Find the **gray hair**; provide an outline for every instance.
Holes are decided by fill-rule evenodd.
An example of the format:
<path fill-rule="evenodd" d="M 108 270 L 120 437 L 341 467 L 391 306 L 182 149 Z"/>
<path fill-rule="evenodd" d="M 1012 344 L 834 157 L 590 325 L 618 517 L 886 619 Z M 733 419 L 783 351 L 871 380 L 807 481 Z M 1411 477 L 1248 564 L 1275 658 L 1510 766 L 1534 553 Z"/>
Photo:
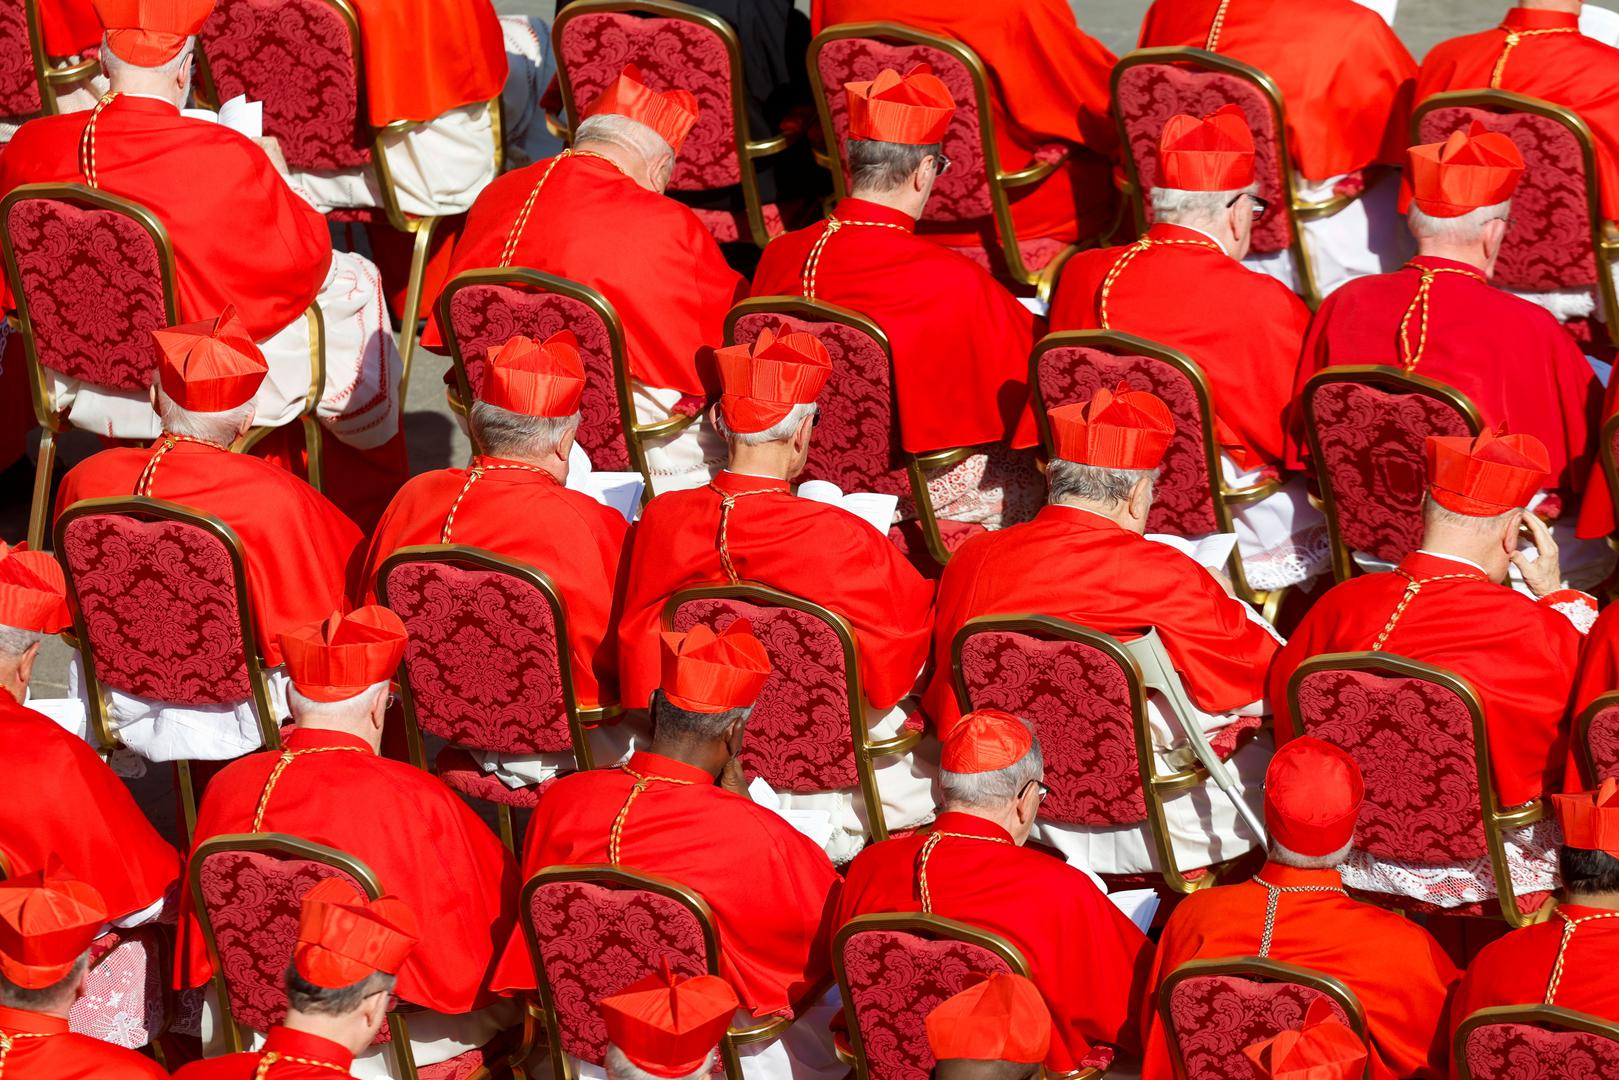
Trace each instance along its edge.
<path fill-rule="evenodd" d="M 852 191 L 888 192 L 897 188 L 907 181 L 921 166 L 922 161 L 929 156 L 937 156 L 942 149 L 939 143 L 919 145 L 859 139 L 850 139 L 847 144 Z"/>
<path fill-rule="evenodd" d="M 1053 504 L 1070 499 L 1110 506 L 1127 501 L 1133 488 L 1144 479 L 1151 484 L 1158 476 L 1161 470 L 1140 470 L 1112 469 L 1078 463 L 1054 457 L 1048 463 L 1046 473 L 1048 501 Z M 1149 500 L 1152 493 L 1149 485 Z"/>
<path fill-rule="evenodd" d="M 39 632 L 0 625 L 0 660 L 11 661 L 19 660 L 31 647 L 42 642 L 45 635 Z"/>
<path fill-rule="evenodd" d="M 471 437 L 481 452 L 494 456 L 520 459 L 542 458 L 550 454 L 568 437 L 577 431 L 581 418 L 578 412 L 566 417 L 536 417 L 512 411 L 478 400 L 473 403 L 469 412 L 468 421 Z"/>
<path fill-rule="evenodd" d="M 160 77 L 171 77 L 177 75 L 185 64 L 193 55 L 196 43 L 195 36 L 189 37 L 179 53 L 175 57 L 160 65 L 148 67 L 134 64 L 118 56 L 110 47 L 105 34 L 101 43 L 100 56 L 101 65 L 109 81 L 116 82 L 134 75 L 148 75 Z"/>
<path fill-rule="evenodd" d="M 328 988 L 316 986 L 303 978 L 290 963 L 285 973 L 285 984 L 290 1008 L 304 1014 L 342 1016 L 356 1011 L 366 999 L 376 994 L 391 992 L 397 981 L 395 975 L 374 971 L 358 982 L 342 988 Z"/>
<path fill-rule="evenodd" d="M 1478 238 L 1483 229 L 1490 221 L 1505 219 L 1510 215 L 1511 199 L 1494 205 L 1476 208 L 1464 214 L 1452 217 L 1442 217 L 1431 215 L 1412 205 L 1407 214 L 1408 226 L 1414 238 L 1453 244 L 1472 242 Z"/>
<path fill-rule="evenodd" d="M 88 969 L 89 955 L 87 950 L 78 959 L 68 974 L 61 979 L 47 986 L 35 989 L 21 987 L 0 974 L 0 1007 L 39 1013 L 56 1012 L 72 1004 L 79 981 Z"/>
<path fill-rule="evenodd" d="M 589 142 L 605 143 L 637 155 L 645 161 L 649 169 L 666 156 L 668 169 L 672 172 L 675 153 L 670 144 L 651 127 L 628 117 L 611 113 L 601 113 L 583 120 L 575 130 L 574 146 Z M 663 175 L 662 183 L 667 185 L 668 175 Z"/>
<path fill-rule="evenodd" d="M 307 697 L 290 684 L 287 691 L 289 707 L 296 721 L 314 720 L 343 721 L 369 715 L 379 695 L 386 695 L 390 686 L 390 680 L 383 680 L 368 687 L 352 697 L 332 702 L 314 700 Z"/>
<path fill-rule="evenodd" d="M 609 1044 L 605 1059 L 605 1067 L 608 1080 L 665 1080 L 662 1076 L 649 1073 L 632 1064 L 621 1050 L 615 1045 Z M 713 1061 L 713 1051 L 709 1051 L 700 1068 L 676 1080 L 699 1080 L 709 1074 Z"/>
<path fill-rule="evenodd" d="M 1244 188 L 1218 192 L 1193 191 L 1163 187 L 1153 188 L 1151 200 L 1154 221 L 1191 227 L 1209 227 L 1217 224 L 1235 198 L 1243 193 L 1257 194 L 1258 186 L 1256 182 Z"/>
<path fill-rule="evenodd" d="M 729 727 L 739 720 L 745 721 L 751 713 L 752 706 L 715 713 L 692 712 L 674 705 L 660 688 L 654 695 L 651 708 L 655 737 L 714 739 L 721 738 Z"/>
<path fill-rule="evenodd" d="M 1507 518 L 1522 508 L 1515 508 L 1493 516 L 1477 516 L 1460 513 L 1441 506 L 1431 495 L 1425 495 L 1423 507 L 1423 520 L 1425 529 L 1444 527 L 1486 535 L 1490 535 L 1500 530 L 1505 526 Z"/>
<path fill-rule="evenodd" d="M 218 412 L 199 412 L 183 408 L 166 394 L 159 383 L 155 406 L 164 432 L 228 446 L 236 439 L 244 422 L 253 418 L 255 411 L 254 403 L 250 401 L 234 409 Z"/>
<path fill-rule="evenodd" d="M 724 421 L 723 412 L 715 412 L 715 425 L 720 435 L 728 441 L 733 441 L 746 446 L 755 446 L 789 440 L 803 421 L 816 415 L 818 407 L 815 403 L 795 404 L 787 417 L 765 430 L 751 433 L 739 433 L 730 431 Z"/>
<path fill-rule="evenodd" d="M 1272 838 L 1269 843 L 1269 858 L 1282 865 L 1300 869 L 1312 869 L 1316 870 L 1333 869 L 1344 863 L 1353 847 L 1353 838 L 1335 851 L 1321 856 L 1307 856 L 1291 850 Z"/>
<path fill-rule="evenodd" d="M 1030 782 L 1040 781 L 1044 773 L 1043 755 L 1036 739 L 1026 754 L 1016 762 L 1002 769 L 979 773 L 957 773 L 946 770 L 940 771 L 940 783 L 945 807 L 962 806 L 986 809 L 998 808 L 1016 799 Z"/>

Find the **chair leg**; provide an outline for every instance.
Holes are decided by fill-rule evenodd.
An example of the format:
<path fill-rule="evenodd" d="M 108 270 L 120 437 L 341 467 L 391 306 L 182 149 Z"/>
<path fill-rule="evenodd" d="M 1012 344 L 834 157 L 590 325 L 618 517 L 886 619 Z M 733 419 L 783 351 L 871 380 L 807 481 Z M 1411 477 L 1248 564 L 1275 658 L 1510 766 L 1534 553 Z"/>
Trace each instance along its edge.
<path fill-rule="evenodd" d="M 515 853 L 513 826 L 513 817 L 511 807 L 504 804 L 497 804 L 497 813 L 500 837 L 507 850 Z"/>
<path fill-rule="evenodd" d="M 174 763 L 176 783 L 182 818 L 181 851 L 190 850 L 195 831 L 197 808 L 190 764 L 188 760 L 179 760 Z"/>
<path fill-rule="evenodd" d="M 29 548 L 37 551 L 43 549 L 50 512 L 49 505 L 56 454 L 55 432 L 48 426 L 42 428 L 31 505 L 27 539 Z"/>
<path fill-rule="evenodd" d="M 322 431 L 318 420 L 312 416 L 304 416 L 301 422 L 303 427 L 306 455 L 306 474 L 308 483 L 317 491 L 323 491 L 323 468 Z"/>
<path fill-rule="evenodd" d="M 399 342 L 402 364 L 399 392 L 402 414 L 407 393 L 413 357 L 418 337 L 418 318 L 433 235 L 437 222 L 437 218 L 426 218 L 421 220 L 415 232 L 413 253 L 404 309 L 402 313 Z"/>

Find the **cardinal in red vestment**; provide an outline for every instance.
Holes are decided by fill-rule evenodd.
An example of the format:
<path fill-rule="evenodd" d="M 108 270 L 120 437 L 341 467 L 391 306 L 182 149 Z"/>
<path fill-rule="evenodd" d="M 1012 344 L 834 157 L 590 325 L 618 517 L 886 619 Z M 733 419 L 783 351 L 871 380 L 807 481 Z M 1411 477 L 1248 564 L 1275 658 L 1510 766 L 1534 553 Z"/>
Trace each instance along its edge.
<path fill-rule="evenodd" d="M 1043 761 L 1038 743 L 1024 721 L 997 710 L 983 710 L 964 716 L 945 741 L 941 759 L 942 811 L 930 831 L 869 846 L 851 863 L 837 904 L 836 927 L 865 914 L 921 911 L 964 922 L 1003 937 L 1022 953 L 1056 1023 L 1044 1065 L 1053 1072 L 1072 1071 L 1095 1043 L 1106 1043 L 1132 1059 L 1140 1047 L 1129 1009 L 1141 991 L 1152 957 L 1152 944 L 1080 870 L 1046 854 L 1026 848 L 1043 795 Z"/>
<path fill-rule="evenodd" d="M 292 680 L 291 706 L 296 727 L 285 739 L 283 751 L 253 755 L 228 766 L 209 783 L 193 834 L 196 845 L 224 833 L 285 833 L 348 853 L 371 869 L 384 889 L 401 899 L 420 919 L 422 939 L 399 970 L 398 997 L 422 1008 L 412 1014 L 411 1032 L 418 1065 L 431 1064 L 482 1045 L 517 1019 L 510 1002 L 497 1002 L 489 986 L 498 951 L 513 929 L 518 884 L 514 859 L 465 802 L 435 777 L 412 766 L 378 756 L 389 683 L 407 644 L 404 626 L 392 612 L 373 605 L 283 634 L 281 644 Z M 183 899 L 178 981 L 182 988 L 204 985 L 213 970 L 188 893 Z"/>
<path fill-rule="evenodd" d="M 926 1022 L 929 1046 L 937 1060 L 935 1075 L 939 1080 L 966 1080 L 983 1075 L 981 1062 L 994 1062 L 1001 1069 L 993 1074 L 1006 1080 L 1030 1080 L 1040 1075 L 1055 1035 L 1050 1012 L 1037 986 L 1029 979 L 1019 975 L 996 973 L 945 1000 L 928 1015 Z"/>
<path fill-rule="evenodd" d="M 0 1068 L 10 1080 L 156 1080 L 168 1075 L 157 1063 L 131 1050 L 69 1031 L 69 1012 L 82 991 L 87 976 L 89 948 L 110 915 L 105 903 L 93 886 L 59 873 L 40 870 L 0 882 Z"/>
<path fill-rule="evenodd" d="M 1261 1080 L 1359 1080 L 1366 1075 L 1366 1064 L 1369 1056 L 1361 1038 L 1355 1031 L 1337 1018 L 1332 1005 L 1325 997 L 1317 997 L 1309 1003 L 1301 1028 L 1281 1031 L 1276 1036 L 1244 1048 L 1244 1053 L 1253 1064 Z"/>
<path fill-rule="evenodd" d="M 44 47 L 47 57 L 62 58 L 79 55 L 101 43 L 103 28 L 91 0 L 42 0 L 37 4 Z"/>
<path fill-rule="evenodd" d="M 1610 607 L 1599 615 L 1586 637 L 1571 702 L 1571 715 L 1577 718 L 1597 699 L 1605 694 L 1619 690 L 1619 614 L 1614 614 L 1619 608 Z M 1603 777 L 1583 775 L 1576 748 L 1571 737 L 1571 749 L 1567 771 L 1564 780 L 1564 790 L 1571 792 L 1585 790 L 1597 783 Z"/>
<path fill-rule="evenodd" d="M 1364 790 L 1360 770 L 1348 753 L 1312 737 L 1300 737 L 1277 751 L 1266 776 L 1265 821 L 1270 840 L 1269 859 L 1260 873 L 1245 883 L 1204 889 L 1181 900 L 1166 924 L 1139 1013 L 1147 1049 L 1142 1080 L 1170 1080 L 1175 1076 L 1157 1001 L 1159 987 L 1178 967 L 1193 960 L 1256 956 L 1307 968 L 1342 981 L 1364 1009 L 1373 1055 L 1372 1080 L 1443 1076 L 1448 1044 L 1441 1031 L 1448 993 L 1459 974 L 1431 934 L 1399 914 L 1350 899 L 1336 869 L 1350 848 Z"/>
<path fill-rule="evenodd" d="M 815 33 L 840 24 L 886 21 L 962 42 L 981 60 L 989 75 L 990 103 L 1000 168 L 1008 173 L 1029 167 L 1042 147 L 1065 144 L 1071 155 L 1060 169 L 1034 186 L 1010 189 L 1014 223 L 1019 239 L 1053 238 L 1068 241 L 1095 236 L 1112 223 L 1116 197 L 1110 162 L 1117 157 L 1118 135 L 1109 111 L 1109 78 L 1116 58 L 1106 47 L 1079 28 L 1067 0 L 1005 0 L 992 6 L 963 0 L 817 0 L 812 6 Z M 976 233 L 951 242 L 967 243 L 979 234 L 993 243 L 994 225 L 985 221 Z M 939 232 L 959 233 L 961 228 L 939 226 Z"/>
<path fill-rule="evenodd" d="M 714 975 L 675 976 L 665 962 L 663 969 L 600 1001 L 609 1039 L 606 1062 L 608 1076 L 688 1077 L 709 1074 L 717 1045 L 725 1034 L 739 1005 L 737 995 L 724 980 Z"/>

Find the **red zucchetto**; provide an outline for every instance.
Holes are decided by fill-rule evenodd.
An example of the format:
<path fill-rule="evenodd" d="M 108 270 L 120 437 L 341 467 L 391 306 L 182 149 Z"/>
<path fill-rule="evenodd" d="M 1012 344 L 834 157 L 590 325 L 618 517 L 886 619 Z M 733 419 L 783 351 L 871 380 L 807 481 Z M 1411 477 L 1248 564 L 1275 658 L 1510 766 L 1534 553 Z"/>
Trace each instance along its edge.
<path fill-rule="evenodd" d="M 659 92 L 647 87 L 638 67 L 632 64 L 624 67 L 620 75 L 584 112 L 584 118 L 607 114 L 623 116 L 651 128 L 677 153 L 700 115 L 697 100 L 691 92 L 683 89 Z"/>
<path fill-rule="evenodd" d="M 635 983 L 619 993 L 601 999 L 601 1007 L 610 1042 L 620 1050 L 632 1065 L 651 1075 L 670 1078 L 687 1077 L 700 1068 L 724 1035 L 739 1004 L 738 996 L 722 978 L 710 975 L 684 977 L 673 974 L 665 960 L 663 970 Z"/>
<path fill-rule="evenodd" d="M 846 83 L 849 138 L 911 145 L 929 145 L 941 142 L 956 109 L 955 103 L 948 89 L 927 63 L 914 64 L 903 76 L 893 69 L 884 69 L 873 81 Z"/>
<path fill-rule="evenodd" d="M 218 318 L 151 331 L 158 353 L 157 375 L 163 392 L 180 407 L 195 412 L 225 412 L 248 403 L 257 392 L 268 370 L 263 355 L 232 306 L 228 305 Z"/>
<path fill-rule="evenodd" d="M 1108 469 L 1147 470 L 1158 467 L 1174 433 L 1174 421 L 1166 405 L 1151 392 L 1135 391 L 1122 383 L 1114 390 L 1099 389 L 1088 402 L 1061 406 L 1048 412 L 1056 457 L 1066 461 Z"/>
<path fill-rule="evenodd" d="M 1255 145 L 1250 128 L 1240 107 L 1229 104 L 1202 119 L 1186 114 L 1171 116 L 1160 136 L 1158 188 L 1206 192 L 1236 191 L 1248 187 L 1255 180 Z"/>
<path fill-rule="evenodd" d="M 388 895 L 370 901 L 347 882 L 337 878 L 325 878 L 303 896 L 293 966 L 301 978 L 315 986 L 333 990 L 351 986 L 376 973 L 396 974 L 421 935 L 414 914 L 404 902 Z"/>
<path fill-rule="evenodd" d="M 59 875 L 54 864 L 49 871 L 42 870 L 0 883 L 0 974 L 17 987 L 34 990 L 50 987 L 67 976 L 110 918 L 100 893 L 87 883 Z"/>
<path fill-rule="evenodd" d="M 1358 1080 L 1365 1072 L 1367 1049 L 1361 1037 L 1338 1019 L 1326 997 L 1318 997 L 1308 1006 L 1302 1028 L 1282 1031 L 1272 1038 L 1243 1048 L 1245 1055 L 1252 1061 L 1260 1076 L 1272 1080 Z"/>
<path fill-rule="evenodd" d="M 1600 851 L 1619 859 L 1619 779 L 1610 777 L 1604 780 L 1597 791 L 1571 795 L 1552 795 L 1552 799 L 1557 818 L 1561 826 L 1565 845 L 1584 850 Z"/>
<path fill-rule="evenodd" d="M 345 615 L 337 614 L 279 637 L 290 679 L 299 693 L 314 701 L 333 702 L 355 697 L 370 686 L 391 678 L 397 669 L 408 641 L 405 626 L 396 614 L 387 608 L 374 605 L 360 607 Z"/>
<path fill-rule="evenodd" d="M 142 67 L 159 67 L 178 56 L 189 37 L 196 35 L 214 9 L 215 0 L 94 0 L 94 7 L 106 32 L 108 47 L 119 57 L 131 64 Z"/>
<path fill-rule="evenodd" d="M 928 1041 L 936 1059 L 1036 1064 L 1045 1061 L 1051 1043 L 1052 1021 L 1048 1007 L 1035 984 L 1022 976 L 996 973 L 943 1001 L 925 1018 Z"/>
<path fill-rule="evenodd" d="M 1526 505 L 1545 483 L 1550 471 L 1548 456 L 1543 444 L 1532 435 L 1499 435 L 1487 430 L 1476 436 L 1429 436 L 1424 443 L 1429 495 L 1441 506 L 1456 513 L 1478 517 L 1492 517 Z"/>
<path fill-rule="evenodd" d="M 1337 852 L 1352 840 L 1364 792 L 1363 777 L 1356 761 L 1344 750 L 1311 736 L 1301 736 L 1286 743 L 1274 756 L 1267 771 L 1264 795 L 1266 828 L 1272 839 L 1284 847 L 1303 856 L 1317 858 Z"/>
<path fill-rule="evenodd" d="M 823 343 L 811 333 L 764 329 L 751 347 L 740 345 L 717 349 L 716 358 L 723 389 L 720 405 L 726 426 L 732 433 L 747 434 L 764 431 L 786 418 L 797 404 L 812 404 L 831 374 L 831 359 Z"/>
<path fill-rule="evenodd" d="M 767 651 L 754 635 L 749 620 L 738 618 L 717 636 L 707 625 L 698 625 L 686 634 L 662 633 L 662 693 L 673 705 L 688 712 L 713 714 L 753 706 L 772 671 Z"/>
<path fill-rule="evenodd" d="M 1514 141 L 1504 133 L 1491 131 L 1475 120 L 1467 131 L 1456 131 L 1443 143 L 1419 145 L 1410 148 L 1408 173 L 1415 207 L 1430 216 L 1443 218 L 1456 217 L 1484 207 L 1497 205 L 1510 199 L 1525 171 L 1524 159 Z"/>
<path fill-rule="evenodd" d="M 563 329 L 539 344 L 527 336 L 519 335 L 489 350 L 479 399 L 492 406 L 533 417 L 555 418 L 571 416 L 579 411 L 579 401 L 586 382 L 586 377 L 575 334 Z"/>
<path fill-rule="evenodd" d="M 950 733 L 941 750 L 941 768 L 952 773 L 965 774 L 991 772 L 1010 767 L 1028 754 L 1033 745 L 1033 735 L 1030 726 L 1015 715 L 997 709 L 982 709 L 964 715 Z"/>
<path fill-rule="evenodd" d="M 70 624 L 71 618 L 67 603 L 65 578 L 59 562 L 49 554 L 26 550 L 25 544 L 10 548 L 0 541 L 0 626 L 43 634 L 58 634 Z"/>

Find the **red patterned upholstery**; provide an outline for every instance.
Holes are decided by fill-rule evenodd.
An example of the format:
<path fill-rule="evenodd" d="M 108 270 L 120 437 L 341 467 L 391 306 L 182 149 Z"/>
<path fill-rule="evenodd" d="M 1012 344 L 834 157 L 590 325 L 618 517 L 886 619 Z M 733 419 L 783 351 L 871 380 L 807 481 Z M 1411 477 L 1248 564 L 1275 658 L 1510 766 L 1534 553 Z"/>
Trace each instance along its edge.
<path fill-rule="evenodd" d="M 388 604 L 404 621 L 411 636 L 403 662 L 418 724 L 424 730 L 463 747 L 512 754 L 552 753 L 571 750 L 553 610 L 543 593 L 529 583 L 499 571 L 469 568 L 433 560 L 394 565 L 386 580 Z"/>
<path fill-rule="evenodd" d="M 1608 777 L 1619 777 L 1619 703 L 1599 709 L 1591 716 L 1586 737 L 1586 748 L 1594 774 L 1593 781 L 1597 782 Z"/>
<path fill-rule="evenodd" d="M 475 395 L 481 386 L 483 365 L 489 349 L 521 334 L 540 341 L 565 328 L 576 335 L 588 379 L 581 398 L 581 421 L 576 438 L 597 471 L 629 471 L 631 467 L 625 434 L 626 424 L 619 407 L 615 379 L 615 362 L 608 327 L 591 307 L 570 297 L 504 285 L 474 285 L 458 290 L 450 301 L 450 319 L 470 387 Z"/>
<path fill-rule="evenodd" d="M 1181 112 L 1203 117 L 1228 103 L 1241 106 L 1254 136 L 1257 153 L 1256 170 L 1260 196 L 1270 203 L 1270 208 L 1252 230 L 1252 252 L 1269 253 L 1288 249 L 1291 237 L 1285 184 L 1280 163 L 1281 133 L 1267 97 L 1256 85 L 1238 76 L 1169 64 L 1152 63 L 1131 66 L 1120 72 L 1113 106 L 1123 121 L 1128 152 L 1134 161 L 1149 222 L 1151 218 L 1149 193 L 1157 184 L 1158 142 L 1169 117 Z"/>
<path fill-rule="evenodd" d="M 1592 241 L 1591 209 L 1587 195 L 1584 160 L 1578 138 L 1558 121 L 1527 113 L 1500 113 L 1474 108 L 1437 108 L 1422 116 L 1420 127 L 1422 142 L 1439 142 L 1476 120 L 1511 137 L 1525 158 L 1526 172 L 1513 194 L 1510 226 L 1494 270 L 1493 283 L 1508 290 L 1531 291 L 1592 287 L 1597 282 L 1598 264 Z"/>
<path fill-rule="evenodd" d="M 1351 1019 L 1336 1002 L 1308 986 L 1283 982 L 1261 982 L 1231 975 L 1210 975 L 1187 978 L 1171 989 L 1169 1004 L 1170 1022 L 1165 1035 L 1180 1047 L 1186 1080 L 1261 1080 L 1262 1075 L 1243 1053 L 1244 1048 L 1288 1030 L 1301 1029 L 1307 1009 L 1318 998 L 1329 1000 L 1336 1018 L 1347 1025 Z"/>
<path fill-rule="evenodd" d="M 24 199 L 12 207 L 5 223 L 17 261 L 22 298 L 26 302 L 40 362 L 47 368 L 94 385 L 144 393 L 153 381 L 156 360 L 147 332 L 167 326 L 159 252 L 150 235 L 135 220 L 112 210 L 86 208 L 48 199 Z"/>
<path fill-rule="evenodd" d="M 718 244 L 753 243 L 746 213 L 738 211 L 692 208 L 693 212 Z M 788 231 L 778 203 L 764 203 L 761 208 L 768 236 L 775 237 Z"/>
<path fill-rule="evenodd" d="M 927 1080 L 935 1063 L 926 1035 L 925 1018 L 939 1003 L 980 980 L 984 974 L 1011 973 L 1003 959 L 978 945 L 946 939 L 934 940 L 903 931 L 873 929 L 852 934 L 844 945 L 842 963 L 849 990 L 849 1004 L 853 1009 L 861 1037 L 870 1080 Z"/>
<path fill-rule="evenodd" d="M 1204 430 L 1196 387 L 1184 374 L 1165 362 L 1144 356 L 1120 355 L 1089 347 L 1051 348 L 1040 357 L 1036 378 L 1046 409 L 1089 400 L 1098 389 L 1111 389 L 1123 381 L 1134 389 L 1151 391 L 1163 400 L 1175 418 L 1175 432 L 1163 459 L 1148 523 L 1148 531 L 1191 537 L 1218 531 L 1207 453 L 1208 434 Z"/>
<path fill-rule="evenodd" d="M 535 889 L 527 916 L 532 921 L 539 946 L 541 977 L 549 987 L 561 1034 L 562 1051 L 600 1066 L 606 1053 L 607 1037 L 599 1006 L 600 1000 L 657 971 L 666 963 L 674 973 L 690 976 L 708 972 L 703 930 L 696 916 L 681 903 L 653 892 L 582 882 L 550 882 Z"/>
<path fill-rule="evenodd" d="M 1474 1080 L 1583 1080 L 1587 1078 L 1619 1076 L 1619 1042 L 1596 1034 L 1576 1031 L 1558 1031 L 1529 1024 L 1482 1024 L 1469 1034 L 1465 1046 L 1466 1062 Z"/>
<path fill-rule="evenodd" d="M 1472 718 L 1463 700 L 1449 690 L 1423 679 L 1390 677 L 1370 672 L 1331 670 L 1308 673 L 1298 687 L 1298 722 L 1304 732 L 1343 748 L 1357 760 L 1367 789 L 1357 824 L 1355 846 L 1379 858 L 1415 864 L 1445 864 L 1477 858 L 1487 851 L 1481 807 Z"/>
<path fill-rule="evenodd" d="M 143 521 L 112 514 L 94 514 L 75 519 L 67 526 L 62 554 L 79 599 L 99 682 L 127 693 L 174 704 L 198 705 L 247 700 L 251 692 L 239 614 L 240 599 L 235 588 L 229 554 L 221 541 L 196 526 L 172 521 Z"/>
<path fill-rule="evenodd" d="M 27 23 L 26 4 L 35 0 L 0 0 L 0 117 L 15 118 L 32 117 L 43 109 Z"/>
<path fill-rule="evenodd" d="M 369 125 L 360 112 L 360 60 L 348 25 L 335 8 L 321 0 L 221 0 L 198 36 L 220 102 L 240 94 L 264 103 L 263 134 L 277 138 L 289 165 L 299 171 L 341 170 L 367 165 L 371 162 Z"/>
<path fill-rule="evenodd" d="M 1018 246 L 1020 255 L 1025 268 L 1032 274 L 1042 270 L 1069 245 L 1066 241 L 1054 238 L 1037 238 L 1030 240 L 1018 240 Z M 993 250 L 977 245 L 964 247 L 953 245 L 944 245 L 954 251 L 972 260 L 985 270 L 999 276 L 1004 274 L 1004 257 L 998 247 Z M 952 159 L 952 173 L 955 163 Z"/>
<path fill-rule="evenodd" d="M 1349 548 L 1395 564 L 1420 546 L 1422 531 L 1421 507 L 1426 487 L 1426 467 L 1422 449 L 1427 435 L 1466 436 L 1470 431 L 1466 417 L 1442 400 L 1419 394 L 1393 393 L 1373 386 L 1336 381 L 1315 387 L 1312 402 L 1320 453 L 1313 466 L 1322 486 L 1331 490 L 1339 535 Z"/>
<path fill-rule="evenodd" d="M 484 771 L 466 750 L 451 746 L 441 751 L 434 760 L 433 773 L 450 788 L 468 797 L 512 807 L 532 810 L 537 806 L 540 798 L 553 781 L 549 780 L 536 785 L 513 789 L 492 774 Z"/>

